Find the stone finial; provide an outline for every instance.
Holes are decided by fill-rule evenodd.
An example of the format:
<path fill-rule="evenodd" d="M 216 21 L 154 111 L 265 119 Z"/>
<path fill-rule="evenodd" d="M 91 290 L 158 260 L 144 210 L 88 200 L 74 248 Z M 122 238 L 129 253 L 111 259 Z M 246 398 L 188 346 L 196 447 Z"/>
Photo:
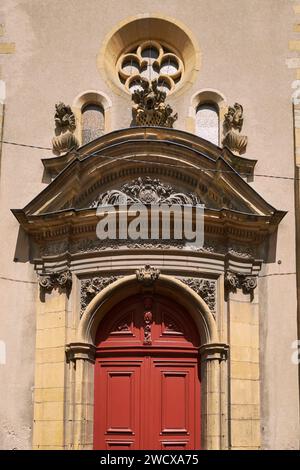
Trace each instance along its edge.
<path fill-rule="evenodd" d="M 149 265 L 145 265 L 144 267 L 136 270 L 136 276 L 138 281 L 142 283 L 147 287 L 152 285 L 158 278 L 160 274 L 160 270 Z"/>
<path fill-rule="evenodd" d="M 141 78 L 140 83 L 141 89 L 137 89 L 132 95 L 132 99 L 134 103 L 133 108 L 133 115 L 136 126 L 156 126 L 173 128 L 173 123 L 178 119 L 177 113 L 172 116 L 173 108 L 165 103 L 166 93 L 158 89 L 158 81 L 156 80 L 149 81 Z"/>
<path fill-rule="evenodd" d="M 76 127 L 75 121 L 75 117 L 70 107 L 61 102 L 55 105 L 56 110 L 54 118 L 55 122 L 55 136 L 52 141 L 53 151 L 55 154 L 59 155 L 75 148 L 78 148 L 79 143 L 74 134 Z"/>
<path fill-rule="evenodd" d="M 225 136 L 223 140 L 223 145 L 229 148 L 232 152 L 240 155 L 245 153 L 248 142 L 248 137 L 240 134 L 243 124 L 243 108 L 239 103 L 235 103 L 233 107 L 230 106 L 224 118 L 224 132 Z"/>

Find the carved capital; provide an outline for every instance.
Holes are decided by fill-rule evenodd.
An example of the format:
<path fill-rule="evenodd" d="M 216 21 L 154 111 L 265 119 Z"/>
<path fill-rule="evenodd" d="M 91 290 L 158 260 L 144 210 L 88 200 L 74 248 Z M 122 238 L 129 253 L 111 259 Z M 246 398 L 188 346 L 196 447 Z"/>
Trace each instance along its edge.
<path fill-rule="evenodd" d="M 230 271 L 226 271 L 225 274 L 224 280 L 225 288 L 230 291 L 235 291 L 239 286 L 239 281 L 238 276 L 237 274 Z"/>
<path fill-rule="evenodd" d="M 93 362 L 95 362 L 95 355 L 96 349 L 94 345 L 86 343 L 82 343 L 77 342 L 66 345 L 65 351 L 66 353 L 67 362 L 71 362 L 71 361 L 75 362 L 79 359 L 88 361 Z"/>
<path fill-rule="evenodd" d="M 146 265 L 142 268 L 140 268 L 136 270 L 136 275 L 137 281 L 141 283 L 145 286 L 148 287 L 148 286 L 152 286 L 154 282 L 158 279 L 160 274 L 160 270 L 149 265 Z"/>
<path fill-rule="evenodd" d="M 209 343 L 203 345 L 199 348 L 199 352 L 201 356 L 201 360 L 204 361 L 209 361 L 216 360 L 221 361 L 226 360 L 228 355 L 229 347 L 226 343 Z"/>
<path fill-rule="evenodd" d="M 38 280 L 40 287 L 45 290 L 51 290 L 58 287 L 67 288 L 67 289 L 71 288 L 72 282 L 72 275 L 71 273 L 68 269 L 67 271 L 59 272 L 54 272 L 47 274 L 43 274 L 39 275 Z"/>
<path fill-rule="evenodd" d="M 230 291 L 234 292 L 238 289 L 242 289 L 245 294 L 253 294 L 254 289 L 257 287 L 257 276 L 253 275 L 246 275 L 242 273 L 235 273 L 230 271 L 226 271 L 224 279 L 225 288 L 229 293 Z"/>

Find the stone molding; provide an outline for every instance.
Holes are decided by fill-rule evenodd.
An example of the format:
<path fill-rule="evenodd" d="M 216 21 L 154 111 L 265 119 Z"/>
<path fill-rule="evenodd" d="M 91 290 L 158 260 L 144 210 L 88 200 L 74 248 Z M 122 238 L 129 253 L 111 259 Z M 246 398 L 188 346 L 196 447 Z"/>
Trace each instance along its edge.
<path fill-rule="evenodd" d="M 201 360 L 204 361 L 208 361 L 215 360 L 222 361 L 226 360 L 228 356 L 229 346 L 228 344 L 224 343 L 206 343 L 208 344 L 204 344 L 199 348 L 199 352 L 201 356 Z"/>
<path fill-rule="evenodd" d="M 68 363 L 72 361 L 74 362 L 79 359 L 84 360 L 90 361 L 91 362 L 95 362 L 95 356 L 96 348 L 94 345 L 86 343 L 74 342 L 75 343 L 70 343 L 66 345 L 65 350 L 66 354 L 66 358 Z"/>

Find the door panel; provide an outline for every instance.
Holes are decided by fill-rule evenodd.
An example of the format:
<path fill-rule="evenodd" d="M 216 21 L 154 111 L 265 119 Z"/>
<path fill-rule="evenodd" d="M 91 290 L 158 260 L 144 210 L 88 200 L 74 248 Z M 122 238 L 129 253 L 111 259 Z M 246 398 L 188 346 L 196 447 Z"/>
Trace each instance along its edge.
<path fill-rule="evenodd" d="M 94 449 L 129 450 L 137 449 L 152 450 L 188 450 L 200 448 L 200 379 L 198 371 L 198 352 L 199 340 L 196 327 L 186 311 L 169 300 L 160 296 L 146 298 L 141 295 L 129 298 L 117 305 L 106 317 L 100 325 L 96 336 L 97 356 L 95 367 L 94 445 Z"/>
<path fill-rule="evenodd" d="M 153 444 L 155 449 L 200 449 L 200 390 L 197 370 L 198 368 L 197 359 L 187 361 L 183 360 L 175 362 L 152 359 L 152 381 L 153 399 L 156 410 L 153 429 L 153 434 L 154 439 Z"/>
<path fill-rule="evenodd" d="M 142 362 L 133 361 L 127 360 L 126 362 L 101 360 L 96 362 L 95 381 L 95 397 L 101 397 L 101 400 L 95 400 L 94 446 L 99 449 L 134 449 L 139 446 L 140 432 L 139 428 L 140 424 L 140 407 L 135 405 L 141 402 L 140 390 L 141 386 L 141 370 Z"/>

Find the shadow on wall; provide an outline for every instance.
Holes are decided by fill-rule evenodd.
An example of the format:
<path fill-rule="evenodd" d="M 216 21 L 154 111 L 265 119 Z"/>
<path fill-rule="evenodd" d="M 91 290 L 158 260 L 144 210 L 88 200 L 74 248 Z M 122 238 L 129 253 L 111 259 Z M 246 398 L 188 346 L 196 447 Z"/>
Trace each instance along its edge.
<path fill-rule="evenodd" d="M 18 235 L 17 240 L 14 257 L 14 262 L 18 262 L 25 263 L 29 261 L 31 261 L 31 256 L 32 247 L 28 235 L 22 227 L 19 227 Z"/>

